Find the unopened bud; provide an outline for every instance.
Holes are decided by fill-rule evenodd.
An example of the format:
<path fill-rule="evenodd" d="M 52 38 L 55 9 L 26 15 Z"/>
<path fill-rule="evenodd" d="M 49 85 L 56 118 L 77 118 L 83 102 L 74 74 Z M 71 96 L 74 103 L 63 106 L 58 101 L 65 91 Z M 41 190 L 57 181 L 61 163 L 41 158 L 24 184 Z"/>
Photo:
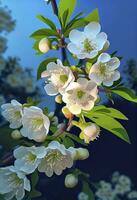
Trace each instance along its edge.
<path fill-rule="evenodd" d="M 77 151 L 77 160 L 84 160 L 88 158 L 89 156 L 89 151 L 87 149 L 83 148 L 78 148 Z"/>
<path fill-rule="evenodd" d="M 13 132 L 12 130 L 11 137 L 16 140 L 17 140 L 21 138 L 22 138 L 22 136 L 19 130 L 14 130 Z"/>
<path fill-rule="evenodd" d="M 72 118 L 72 114 L 66 106 L 65 105 L 62 109 L 62 112 L 67 119 L 68 119 Z"/>
<path fill-rule="evenodd" d="M 49 51 L 50 47 L 50 43 L 48 39 L 46 38 L 44 38 L 40 40 L 39 45 L 39 50 L 43 53 L 45 53 Z"/>
<path fill-rule="evenodd" d="M 55 99 L 55 102 L 59 104 L 63 103 L 62 102 L 62 96 L 61 95 L 57 95 Z"/>
<path fill-rule="evenodd" d="M 65 178 L 65 186 L 68 188 L 74 188 L 78 183 L 78 179 L 75 175 L 71 174 L 68 174 Z"/>

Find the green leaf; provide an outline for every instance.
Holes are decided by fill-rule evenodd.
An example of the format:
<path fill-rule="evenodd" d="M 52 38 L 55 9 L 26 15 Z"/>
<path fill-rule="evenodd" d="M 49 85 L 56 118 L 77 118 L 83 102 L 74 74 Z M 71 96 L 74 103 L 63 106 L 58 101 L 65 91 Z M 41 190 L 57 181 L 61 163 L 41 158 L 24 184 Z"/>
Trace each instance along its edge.
<path fill-rule="evenodd" d="M 59 36 L 59 33 L 58 35 L 57 31 L 49 29 L 45 29 L 47 28 L 43 29 L 45 28 L 41 29 L 40 29 L 31 34 L 30 38 L 31 37 L 35 39 L 41 39 L 45 37 L 52 36 Z"/>
<path fill-rule="evenodd" d="M 77 136 L 73 134 L 69 133 L 67 133 L 65 134 L 76 142 L 82 145 L 86 146 L 88 145 L 84 143 L 83 140 L 82 140 Z"/>
<path fill-rule="evenodd" d="M 109 131 L 118 137 L 127 142 L 130 143 L 130 140 L 126 130 L 125 129 L 117 120 L 112 117 L 107 115 L 103 113 L 94 113 L 94 116 L 87 112 L 88 113 L 84 113 L 84 116 L 90 119 L 98 125 L 103 128 Z"/>
<path fill-rule="evenodd" d="M 64 28 L 66 25 L 67 18 L 68 16 L 69 10 L 68 9 L 64 11 L 63 16 L 63 23 L 62 21 Z"/>
<path fill-rule="evenodd" d="M 137 97 L 133 91 L 127 88 L 123 87 L 119 87 L 117 88 L 111 89 L 111 93 L 112 92 L 116 94 L 129 101 L 137 103 Z"/>
<path fill-rule="evenodd" d="M 37 184 L 39 180 L 38 172 L 36 171 L 31 175 L 31 179 L 32 189 L 34 189 Z"/>
<path fill-rule="evenodd" d="M 56 30 L 56 26 L 55 25 L 51 20 L 47 18 L 42 15 L 39 15 L 35 17 L 39 18 L 38 19 L 48 25 L 51 29 Z"/>
<path fill-rule="evenodd" d="M 64 137 L 66 138 L 63 138 L 63 143 L 66 148 L 73 147 L 75 147 L 75 145 L 72 139 L 68 137 Z"/>
<path fill-rule="evenodd" d="M 103 113 L 110 116 L 114 118 L 125 120 L 129 120 L 128 119 L 123 113 L 116 109 L 112 108 L 107 108 L 106 106 L 98 105 L 100 106 L 95 106 L 90 112 L 92 116 L 92 112 L 94 117 L 94 112 L 97 113 L 102 113 L 103 115 Z"/>
<path fill-rule="evenodd" d="M 90 22 L 94 22 L 92 21 L 99 22 L 100 20 L 98 9 L 96 9 L 92 11 L 89 15 L 84 18 L 85 21 L 89 23 Z"/>
<path fill-rule="evenodd" d="M 90 188 L 89 184 L 87 182 L 83 181 L 83 185 L 82 192 L 83 192 L 88 195 L 89 198 L 87 199 L 91 200 L 95 200 L 95 196 L 93 192 Z"/>
<path fill-rule="evenodd" d="M 52 58 L 54 57 L 50 58 L 49 58 L 40 63 L 40 64 L 37 71 L 37 79 L 38 81 L 41 77 L 41 73 L 46 70 L 47 64 L 50 62 L 54 62 L 58 59 L 56 58 Z"/>
<path fill-rule="evenodd" d="M 36 198 L 42 196 L 42 193 L 36 190 L 32 190 L 29 195 L 30 198 Z"/>
<path fill-rule="evenodd" d="M 68 9 L 68 14 L 66 20 L 66 24 L 68 22 L 75 8 L 77 0 L 60 0 L 59 7 L 58 9 L 59 15 L 61 22 L 63 22 L 63 16 L 64 12 Z"/>

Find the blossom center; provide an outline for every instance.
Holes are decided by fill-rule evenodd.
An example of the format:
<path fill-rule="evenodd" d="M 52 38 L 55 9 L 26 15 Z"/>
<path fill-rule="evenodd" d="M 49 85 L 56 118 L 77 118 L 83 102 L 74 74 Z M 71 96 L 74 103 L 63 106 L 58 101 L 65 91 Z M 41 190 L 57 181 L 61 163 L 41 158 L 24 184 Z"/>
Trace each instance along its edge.
<path fill-rule="evenodd" d="M 33 125 L 40 127 L 42 124 L 43 126 L 43 119 L 41 118 L 37 119 L 39 118 L 35 119 L 33 119 L 32 122 Z"/>
<path fill-rule="evenodd" d="M 68 76 L 65 74 L 61 75 L 60 76 L 60 80 L 64 83 L 68 80 Z"/>
<path fill-rule="evenodd" d="M 93 48 L 89 40 L 90 39 L 85 39 L 84 44 L 84 48 L 86 52 L 90 53 L 93 49 Z"/>
<path fill-rule="evenodd" d="M 35 155 L 31 153 L 30 152 L 27 156 L 27 160 L 31 162 L 34 162 L 36 159 L 37 158 L 36 155 Z"/>
<path fill-rule="evenodd" d="M 100 64 L 100 73 L 103 75 L 107 74 L 106 73 L 106 64 Z"/>
<path fill-rule="evenodd" d="M 77 92 L 77 96 L 80 100 L 85 94 L 85 92 L 81 90 L 78 90 Z"/>

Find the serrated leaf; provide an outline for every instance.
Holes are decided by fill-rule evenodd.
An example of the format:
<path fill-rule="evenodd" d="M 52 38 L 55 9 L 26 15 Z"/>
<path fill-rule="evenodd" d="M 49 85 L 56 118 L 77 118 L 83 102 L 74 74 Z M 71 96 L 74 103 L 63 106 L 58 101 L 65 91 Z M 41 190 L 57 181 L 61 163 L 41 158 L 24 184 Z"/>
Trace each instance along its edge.
<path fill-rule="evenodd" d="M 129 101 L 137 103 L 137 97 L 133 91 L 127 88 L 123 87 L 119 87 L 117 88 L 111 89 L 111 93 L 112 92 L 116 94 Z"/>
<path fill-rule="evenodd" d="M 48 25 L 51 29 L 56 30 L 56 26 L 55 25 L 50 19 L 43 16 L 43 15 L 39 15 L 35 17 L 38 17 L 36 18 Z"/>
<path fill-rule="evenodd" d="M 59 5 L 58 12 L 61 22 L 63 22 L 63 16 L 64 12 L 68 9 L 68 15 L 66 20 L 66 24 L 67 23 L 71 16 L 75 8 L 77 0 L 60 0 Z"/>
<path fill-rule="evenodd" d="M 54 62 L 58 59 L 56 58 L 52 58 L 54 57 L 50 58 L 49 58 L 40 63 L 40 64 L 37 71 L 37 79 L 38 81 L 41 77 L 41 73 L 46 70 L 47 64 L 50 62 Z"/>
<path fill-rule="evenodd" d="M 108 114 L 98 113 L 94 113 L 94 116 L 87 112 L 88 113 L 84 113 L 84 116 L 90 119 L 98 125 L 103 128 L 109 131 L 118 137 L 127 142 L 130 143 L 130 140 L 126 130 L 125 129 L 120 122 L 119 122 L 115 119 L 110 116 L 106 115 Z"/>
<path fill-rule="evenodd" d="M 59 33 L 58 35 L 57 31 L 49 29 L 44 28 L 40 29 L 31 34 L 30 38 L 31 37 L 35 39 L 41 39 L 45 37 L 54 36 L 59 36 Z"/>

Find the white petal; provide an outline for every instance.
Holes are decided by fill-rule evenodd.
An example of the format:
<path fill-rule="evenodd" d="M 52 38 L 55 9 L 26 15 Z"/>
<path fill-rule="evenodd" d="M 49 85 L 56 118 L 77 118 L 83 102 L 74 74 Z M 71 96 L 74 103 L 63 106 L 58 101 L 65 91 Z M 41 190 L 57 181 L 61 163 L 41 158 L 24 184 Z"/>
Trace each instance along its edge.
<path fill-rule="evenodd" d="M 112 77 L 113 81 L 115 81 L 119 79 L 120 79 L 120 72 L 119 71 L 115 71 Z"/>
<path fill-rule="evenodd" d="M 47 94 L 51 96 L 53 96 L 59 93 L 58 92 L 58 91 L 53 84 L 49 83 L 50 84 L 47 84 L 44 88 Z"/>
<path fill-rule="evenodd" d="M 106 33 L 102 32 L 97 35 L 95 40 L 98 48 L 98 50 L 102 50 L 102 47 L 103 49 L 105 42 L 106 44 L 107 38 L 107 37 Z"/>
<path fill-rule="evenodd" d="M 97 74 L 93 72 L 93 74 L 92 72 L 89 76 L 89 78 L 97 84 L 99 85 L 103 82 L 102 81 L 101 77 Z"/>
<path fill-rule="evenodd" d="M 76 115 L 81 113 L 81 107 L 80 106 L 75 104 L 74 105 L 70 104 L 72 105 L 67 105 L 67 106 L 71 113 L 75 114 Z"/>
<path fill-rule="evenodd" d="M 88 102 L 89 103 L 85 106 L 81 108 L 84 108 L 82 109 L 88 111 L 92 109 L 94 107 L 94 103 L 95 102 L 92 101 Z"/>
<path fill-rule="evenodd" d="M 93 38 L 94 37 L 100 32 L 101 28 L 100 24 L 96 22 L 92 22 L 90 23 L 85 27 L 84 32 L 87 36 Z"/>
<path fill-rule="evenodd" d="M 103 81 L 103 85 L 108 86 L 108 87 L 113 85 L 113 80 L 105 80 L 107 81 Z"/>
<path fill-rule="evenodd" d="M 87 58 L 91 58 L 91 59 L 96 57 L 98 55 L 98 51 L 96 50 L 91 51 L 88 55 Z"/>
<path fill-rule="evenodd" d="M 118 68 L 120 65 L 120 60 L 116 57 L 112 57 L 110 61 L 107 63 L 109 67 L 110 70 L 114 70 Z"/>
<path fill-rule="evenodd" d="M 105 44 L 104 43 L 103 51 L 105 51 L 109 48 L 110 44 L 111 43 L 107 40 Z"/>
<path fill-rule="evenodd" d="M 111 57 L 110 55 L 106 53 L 102 53 L 98 58 L 98 61 L 102 63 L 104 63 L 110 61 Z"/>
<path fill-rule="evenodd" d="M 49 64 L 48 62 L 47 69 L 48 71 L 53 70 L 57 70 L 58 69 L 58 65 L 54 62 L 50 62 Z"/>
<path fill-rule="evenodd" d="M 17 190 L 16 196 L 17 200 L 22 200 L 25 195 L 25 192 L 23 188 L 21 188 Z"/>
<path fill-rule="evenodd" d="M 68 50 L 72 53 L 78 55 L 76 54 L 80 54 L 80 50 L 77 45 L 73 44 L 74 43 L 69 43 L 67 46 Z"/>
<path fill-rule="evenodd" d="M 78 60 L 79 59 L 83 59 L 87 58 L 87 53 L 80 53 L 78 54 L 77 55 Z"/>
<path fill-rule="evenodd" d="M 77 30 L 72 30 L 69 35 L 69 38 L 72 43 L 77 44 L 82 42 L 85 38 L 84 34 L 81 32 Z"/>
<path fill-rule="evenodd" d="M 83 88 L 87 87 L 88 83 L 88 80 L 85 78 L 80 78 L 77 80 L 77 84 L 78 82 Z"/>
<path fill-rule="evenodd" d="M 25 177 L 24 182 L 24 189 L 28 191 L 32 190 L 31 189 L 30 181 Z"/>

